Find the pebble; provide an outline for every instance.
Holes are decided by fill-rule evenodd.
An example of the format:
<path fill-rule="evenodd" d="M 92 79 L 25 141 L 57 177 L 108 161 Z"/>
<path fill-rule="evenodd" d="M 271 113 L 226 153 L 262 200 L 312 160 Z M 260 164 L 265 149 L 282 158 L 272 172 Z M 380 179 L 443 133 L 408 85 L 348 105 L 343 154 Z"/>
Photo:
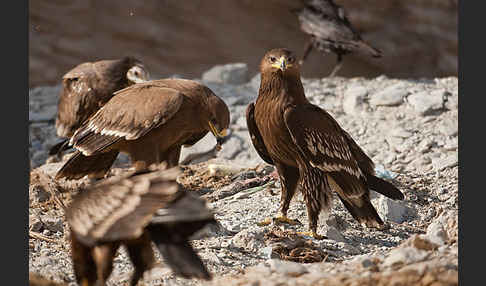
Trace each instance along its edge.
<path fill-rule="evenodd" d="M 447 156 L 448 157 L 442 158 L 436 158 L 432 159 L 432 163 L 436 171 L 441 171 L 447 168 L 454 167 L 458 165 L 458 157 L 456 152 L 455 154 Z"/>
<path fill-rule="evenodd" d="M 373 203 L 375 206 L 379 214 L 384 220 L 388 220 L 397 223 L 401 223 L 404 221 L 409 209 L 408 207 L 404 205 L 402 201 L 395 201 L 386 197 L 382 195 Z"/>
<path fill-rule="evenodd" d="M 332 226 L 328 226 L 328 227 L 325 234 L 329 239 L 339 242 L 345 242 L 346 240 L 342 234 L 334 227 Z"/>
<path fill-rule="evenodd" d="M 222 65 L 217 65 L 202 74 L 202 81 L 221 83 L 222 84 L 228 84 L 237 85 L 245 83 L 249 81 L 248 68 L 246 63 L 234 63 L 230 64 Z"/>
<path fill-rule="evenodd" d="M 51 196 L 49 192 L 46 191 L 43 187 L 39 185 L 34 185 L 36 186 L 33 186 L 31 191 L 29 192 L 34 195 L 33 200 L 33 201 L 37 203 L 41 203 L 45 202 L 50 199 Z"/>
<path fill-rule="evenodd" d="M 308 271 L 306 267 L 299 263 L 292 262 L 288 261 L 284 261 L 277 259 L 270 259 L 268 262 L 270 269 L 274 272 L 285 275 L 285 276 L 296 277 L 300 276 L 303 274 L 308 273 Z"/>
<path fill-rule="evenodd" d="M 38 216 L 34 215 L 29 215 L 29 229 L 35 232 L 39 232 L 41 231 L 43 227 L 43 223 L 42 222 L 39 218 Z"/>
<path fill-rule="evenodd" d="M 413 134 L 413 133 L 404 129 L 405 128 L 397 127 L 399 128 L 395 128 L 391 129 L 390 133 L 389 134 L 394 137 L 402 138 L 406 139 L 412 136 Z"/>
<path fill-rule="evenodd" d="M 372 95 L 370 100 L 370 104 L 374 106 L 397 106 L 403 103 L 403 98 L 409 93 L 404 89 L 402 84 L 398 84 L 394 85 L 388 87 L 381 91 Z"/>
<path fill-rule="evenodd" d="M 237 248 L 241 248 L 251 252 L 258 252 L 265 246 L 263 240 L 263 234 L 261 231 L 257 230 L 244 229 L 236 234 L 231 240 L 231 245 Z"/>
<path fill-rule="evenodd" d="M 363 110 L 364 108 L 363 103 L 364 105 L 364 98 L 367 96 L 368 92 L 366 88 L 361 86 L 357 87 L 348 88 L 344 94 L 344 98 L 342 104 L 343 109 L 345 113 L 351 115 L 355 115 Z"/>
<path fill-rule="evenodd" d="M 412 94 L 413 95 L 408 96 L 407 100 L 412 106 L 420 115 L 425 116 L 430 114 L 434 111 L 442 109 L 444 106 L 445 91 L 438 90 L 432 92 L 424 91 Z"/>
<path fill-rule="evenodd" d="M 438 127 L 439 132 L 447 136 L 457 136 L 458 132 L 458 123 L 456 119 L 454 118 L 449 118 L 447 119 L 441 120 L 441 121 Z"/>
<path fill-rule="evenodd" d="M 421 250 L 411 246 L 401 247 L 392 250 L 383 262 L 383 266 L 388 267 L 395 267 L 420 261 L 425 259 L 429 255 L 427 251 Z"/>
<path fill-rule="evenodd" d="M 444 230 L 443 225 L 438 221 L 434 221 L 427 227 L 427 231 L 426 235 L 427 239 L 434 243 L 438 245 L 444 245 L 448 240 L 447 234 Z"/>

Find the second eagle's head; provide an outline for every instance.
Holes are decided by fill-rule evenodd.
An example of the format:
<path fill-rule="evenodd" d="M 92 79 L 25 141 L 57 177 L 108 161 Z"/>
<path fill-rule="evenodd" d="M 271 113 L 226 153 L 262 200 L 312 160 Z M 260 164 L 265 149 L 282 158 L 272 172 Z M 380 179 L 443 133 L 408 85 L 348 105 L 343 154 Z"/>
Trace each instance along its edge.
<path fill-rule="evenodd" d="M 277 48 L 269 51 L 265 54 L 260 63 L 260 72 L 263 74 L 268 74 L 295 75 L 300 75 L 300 66 L 297 61 L 295 54 L 291 50 L 284 48 Z"/>

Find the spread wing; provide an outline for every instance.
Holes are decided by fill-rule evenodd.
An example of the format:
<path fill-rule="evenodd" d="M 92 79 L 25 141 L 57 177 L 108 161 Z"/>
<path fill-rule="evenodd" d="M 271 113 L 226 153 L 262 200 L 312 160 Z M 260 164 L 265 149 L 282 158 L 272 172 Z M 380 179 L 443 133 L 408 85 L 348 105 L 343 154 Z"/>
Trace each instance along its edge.
<path fill-rule="evenodd" d="M 342 197 L 358 197 L 368 191 L 365 176 L 360 168 L 357 160 L 348 141 L 346 134 L 334 119 L 327 112 L 312 104 L 306 104 L 295 107 L 288 107 L 284 113 L 285 122 L 293 140 L 300 150 L 304 158 L 309 161 L 311 165 L 329 174 L 340 188 L 335 189 Z"/>
<path fill-rule="evenodd" d="M 79 240 L 88 245 L 92 245 L 98 242 L 103 242 L 137 238 L 142 234 L 143 230 L 149 223 L 159 209 L 164 209 L 180 197 L 182 193 L 176 179 L 181 172 L 179 168 L 173 168 L 168 170 L 133 176 L 127 175 L 121 178 L 113 178 L 80 191 L 66 212 L 67 221 Z M 170 211 L 166 211 L 166 216 L 171 216 Z"/>
<path fill-rule="evenodd" d="M 183 102 L 184 96 L 181 92 L 155 83 L 148 82 L 144 83 L 136 84 L 116 92 L 112 98 L 76 131 L 69 143 L 79 150 L 85 155 L 91 155 L 106 148 L 122 139 L 127 140 L 134 140 L 139 138 L 151 130 L 164 124 L 176 114 Z"/>
<path fill-rule="evenodd" d="M 266 162 L 270 164 L 274 165 L 274 163 L 268 152 L 266 148 L 262 137 L 259 131 L 254 118 L 254 103 L 250 103 L 246 110 L 246 115 L 247 125 L 253 145 L 261 158 Z"/>
<path fill-rule="evenodd" d="M 97 101 L 94 87 L 97 79 L 91 63 L 85 63 L 80 65 L 79 65 L 63 76 L 63 85 L 58 104 L 58 111 L 56 119 L 56 128 L 58 136 L 63 137 L 68 137 L 72 136 L 75 130 L 90 116 L 99 108 Z"/>

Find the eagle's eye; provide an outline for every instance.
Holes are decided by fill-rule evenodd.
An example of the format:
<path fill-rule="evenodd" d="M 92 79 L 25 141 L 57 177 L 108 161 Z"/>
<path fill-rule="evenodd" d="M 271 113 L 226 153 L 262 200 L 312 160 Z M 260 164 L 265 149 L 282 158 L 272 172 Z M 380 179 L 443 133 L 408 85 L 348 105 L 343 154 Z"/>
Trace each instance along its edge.
<path fill-rule="evenodd" d="M 276 60 L 276 57 L 272 56 L 271 55 L 270 60 L 273 64 Z"/>

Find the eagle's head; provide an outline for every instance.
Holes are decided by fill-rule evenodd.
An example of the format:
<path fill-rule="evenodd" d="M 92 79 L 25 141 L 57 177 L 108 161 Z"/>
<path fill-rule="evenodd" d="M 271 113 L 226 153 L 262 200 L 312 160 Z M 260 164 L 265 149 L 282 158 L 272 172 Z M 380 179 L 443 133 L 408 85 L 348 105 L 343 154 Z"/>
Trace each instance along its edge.
<path fill-rule="evenodd" d="M 262 59 L 260 65 L 260 72 L 263 74 L 269 74 L 267 73 L 276 74 L 286 75 L 288 74 L 299 75 L 300 71 L 300 66 L 296 60 L 296 57 L 293 52 L 287 49 L 283 48 L 276 48 L 278 49 L 273 49 L 267 52 Z"/>

